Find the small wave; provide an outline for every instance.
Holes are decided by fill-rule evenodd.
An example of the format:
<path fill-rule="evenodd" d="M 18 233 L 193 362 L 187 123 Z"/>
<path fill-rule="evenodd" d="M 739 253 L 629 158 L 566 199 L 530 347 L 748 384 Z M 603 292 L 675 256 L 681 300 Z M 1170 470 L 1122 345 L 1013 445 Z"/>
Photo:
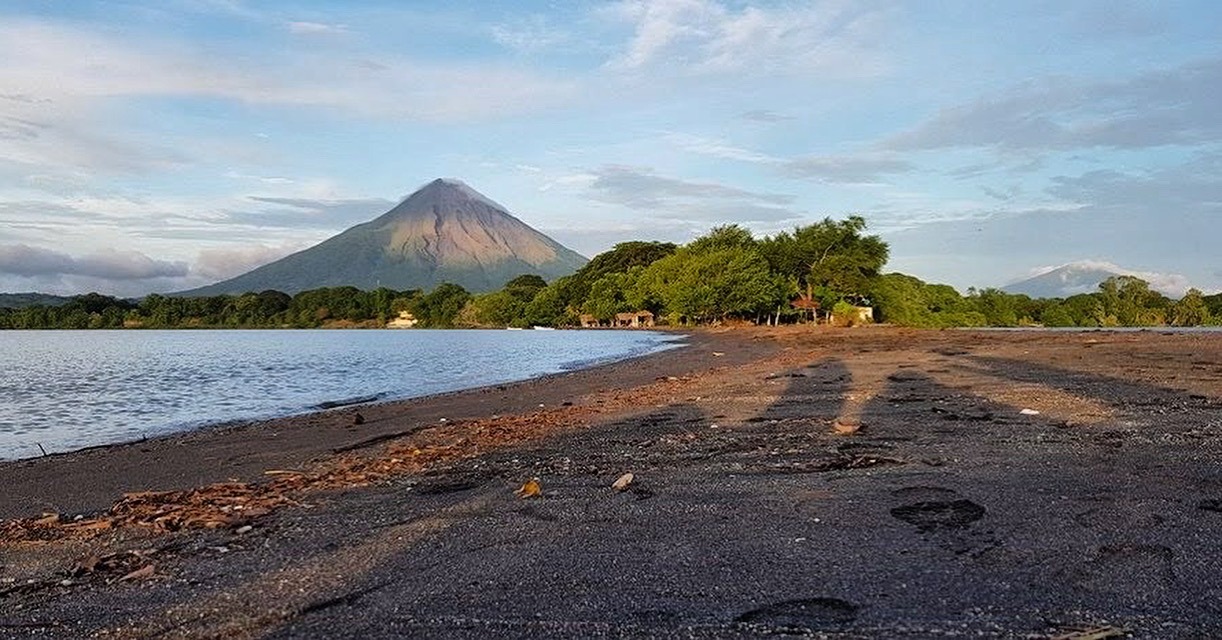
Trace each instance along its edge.
<path fill-rule="evenodd" d="M 561 371 L 574 371 L 648 355 L 678 348 L 685 346 L 682 342 L 675 340 L 643 345 L 618 354 L 593 358 L 579 359 L 561 363 L 556 367 Z"/>
<path fill-rule="evenodd" d="M 364 404 L 377 401 L 384 398 L 386 394 L 375 394 L 373 395 L 361 396 L 338 400 L 325 401 L 317 404 L 313 408 L 324 410 L 360 404 Z"/>

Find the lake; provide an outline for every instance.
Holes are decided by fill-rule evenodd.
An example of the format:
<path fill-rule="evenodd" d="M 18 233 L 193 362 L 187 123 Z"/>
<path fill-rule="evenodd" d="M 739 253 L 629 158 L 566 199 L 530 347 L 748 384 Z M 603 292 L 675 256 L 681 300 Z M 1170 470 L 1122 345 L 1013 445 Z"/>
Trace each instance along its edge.
<path fill-rule="evenodd" d="M 291 415 L 358 398 L 401 399 L 526 379 L 601 364 L 681 346 L 682 336 L 650 331 L 585 331 L 287 330 L 177 331 L 0 331 L 0 459 L 19 459 L 103 444 L 131 441 L 225 422 Z"/>

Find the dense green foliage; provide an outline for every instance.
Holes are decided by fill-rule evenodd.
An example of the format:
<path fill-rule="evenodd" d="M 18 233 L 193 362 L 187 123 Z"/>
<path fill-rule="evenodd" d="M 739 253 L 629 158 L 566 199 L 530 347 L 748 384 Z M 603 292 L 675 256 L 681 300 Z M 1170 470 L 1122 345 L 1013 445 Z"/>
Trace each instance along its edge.
<path fill-rule="evenodd" d="M 398 291 L 382 288 L 371 291 L 361 291 L 351 286 L 310 290 L 291 296 L 277 291 L 190 298 L 152 294 L 137 302 L 92 293 L 72 298 L 68 303 L 58 306 L 36 306 L 17 309 L 0 309 L 0 328 L 19 329 L 179 328 L 310 328 L 338 324 L 367 324 L 380 326 L 403 310 L 413 310 L 423 299 L 419 291 Z"/>
<path fill-rule="evenodd" d="M 827 218 L 816 224 L 796 228 L 792 233 L 783 232 L 759 242 L 760 250 L 776 273 L 793 280 L 808 296 L 817 297 L 824 308 L 832 308 L 836 302 L 848 300 L 856 302 L 868 301 L 871 284 L 881 271 L 889 256 L 889 247 L 877 235 L 864 235 L 866 221 L 861 216 L 852 216 L 840 222 Z"/>
<path fill-rule="evenodd" d="M 588 297 L 595 282 L 609 274 L 626 272 L 633 267 L 643 267 L 677 251 L 677 246 L 671 243 L 634 241 L 617 244 L 610 250 L 596 256 L 571 276 L 558 280 L 562 283 L 560 294 L 567 304 L 575 304 L 579 306 Z"/>
<path fill-rule="evenodd" d="M 659 321 L 675 324 L 708 324 L 734 320 L 763 323 L 856 318 L 859 305 L 872 306 L 875 320 L 898 325 L 934 328 L 1000 326 L 1099 327 L 1222 324 L 1222 293 L 1206 296 L 1194 288 L 1177 302 L 1151 289 L 1147 282 L 1131 276 L 1116 276 L 1102 283 L 1096 292 L 1055 299 L 1036 299 L 995 289 L 969 290 L 964 296 L 949 285 L 927 283 L 903 273 L 883 273 L 889 247 L 877 236 L 865 234 L 866 220 L 855 216 L 839 221 L 830 219 L 759 239 L 737 224 L 719 227 L 683 246 L 654 242 L 625 242 L 596 257 L 572 275 L 548 283 L 535 274 L 512 279 L 499 291 L 473 296 L 459 285 L 444 283 L 428 293 L 380 288 L 369 292 L 350 287 L 317 288 L 291 296 L 277 291 L 193 298 L 150 295 L 138 302 L 91 294 L 70 298 L 66 304 L 0 308 L 0 329 L 87 328 L 218 328 L 359 326 L 380 327 L 403 312 L 412 313 L 422 328 L 572 326 L 584 319 L 610 325 L 618 313 L 650 310 Z"/>

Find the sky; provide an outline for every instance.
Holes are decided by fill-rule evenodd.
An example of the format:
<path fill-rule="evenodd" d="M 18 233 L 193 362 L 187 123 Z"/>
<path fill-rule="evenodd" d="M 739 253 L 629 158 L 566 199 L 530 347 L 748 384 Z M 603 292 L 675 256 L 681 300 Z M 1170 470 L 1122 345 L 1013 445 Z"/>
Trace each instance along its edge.
<path fill-rule="evenodd" d="M 1061 264 L 1083 261 L 1132 270 L 1175 296 L 1191 285 L 1212 293 L 1222 284 L 1222 3 L 1118 0 L 741 2 L 726 0 L 629 0 L 617 2 L 298 2 L 225 0 L 81 1 L 0 0 L 0 292 L 101 293 L 126 296 L 186 289 L 236 275 L 370 220 L 434 177 L 459 178 L 562 243 L 589 257 L 631 238 L 685 242 L 719 224 L 738 223 L 762 236 L 831 217 L 860 214 L 892 247 L 888 268 L 961 288 L 1001 286 Z"/>

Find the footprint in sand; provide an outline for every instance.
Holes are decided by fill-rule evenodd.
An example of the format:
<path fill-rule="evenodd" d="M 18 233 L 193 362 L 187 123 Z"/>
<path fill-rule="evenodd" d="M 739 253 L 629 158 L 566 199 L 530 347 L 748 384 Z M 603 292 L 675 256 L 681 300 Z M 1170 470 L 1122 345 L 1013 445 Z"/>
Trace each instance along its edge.
<path fill-rule="evenodd" d="M 790 600 L 769 604 L 742 614 L 737 618 L 736 622 L 753 625 L 759 625 L 772 629 L 790 631 L 817 631 L 836 627 L 855 620 L 859 609 L 857 605 L 842 599 L 826 597 Z"/>
<path fill-rule="evenodd" d="M 962 497 L 952 489 L 930 486 L 914 486 L 897 489 L 891 495 L 905 503 L 890 510 L 892 517 L 914 526 L 917 531 L 936 541 L 940 546 L 957 554 L 969 553 L 975 555 L 996 547 L 998 543 L 991 535 L 970 530 L 976 522 L 982 519 L 988 511 L 985 507 Z"/>

